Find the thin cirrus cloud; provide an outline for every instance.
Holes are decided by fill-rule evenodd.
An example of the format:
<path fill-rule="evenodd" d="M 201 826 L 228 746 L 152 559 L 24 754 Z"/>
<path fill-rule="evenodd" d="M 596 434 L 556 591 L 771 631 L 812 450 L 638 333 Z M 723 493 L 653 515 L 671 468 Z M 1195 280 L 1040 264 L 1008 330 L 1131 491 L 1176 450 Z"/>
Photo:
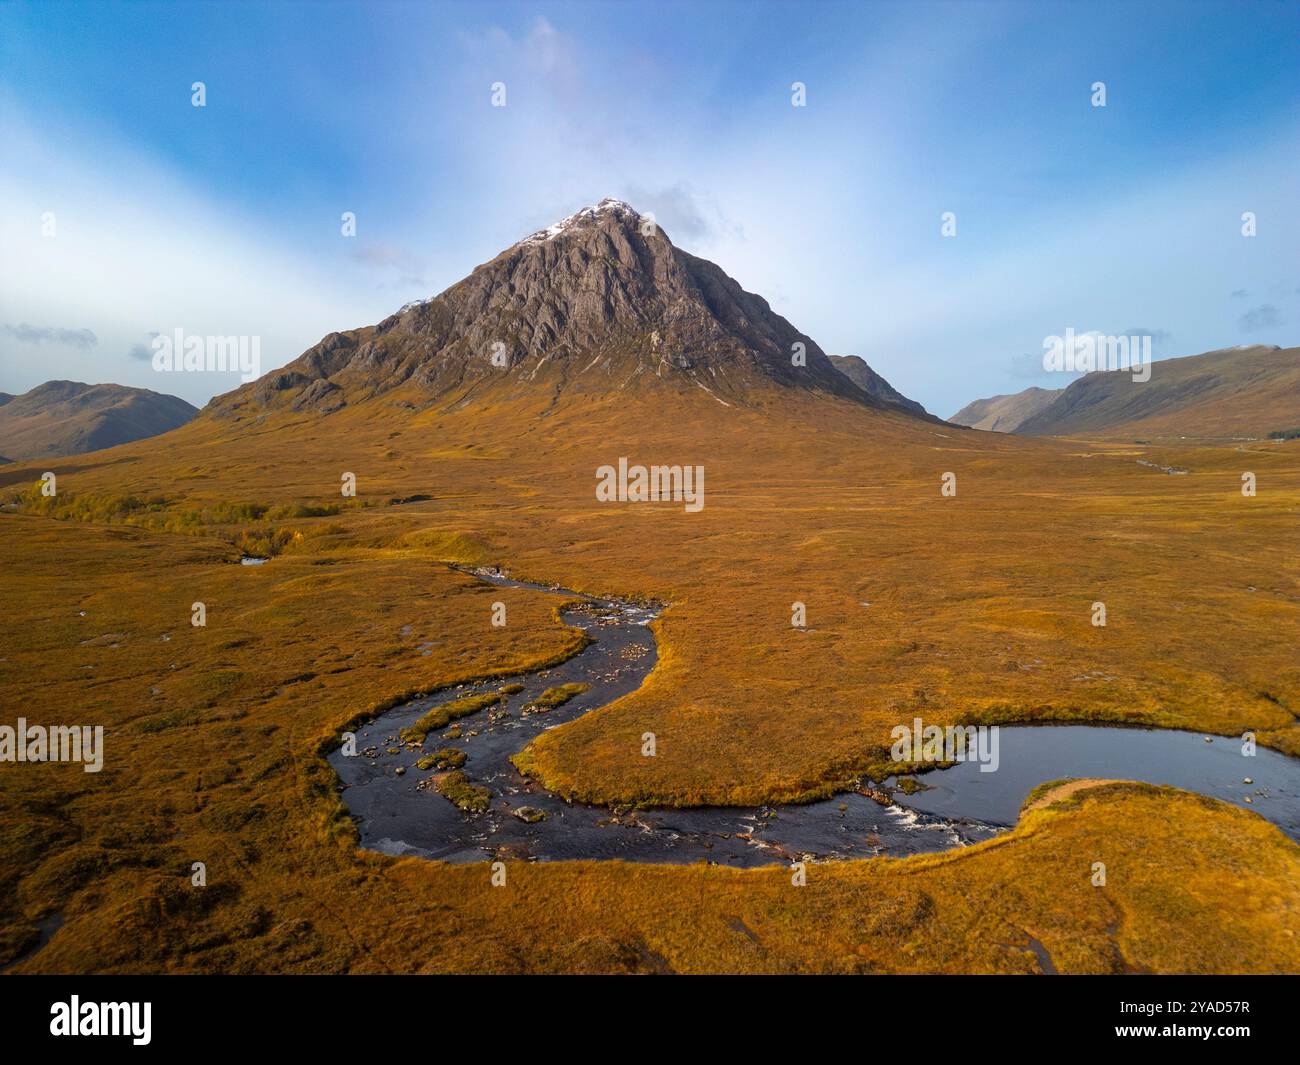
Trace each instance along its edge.
<path fill-rule="evenodd" d="M 696 242 L 714 242 L 726 234 L 743 240 L 743 225 L 731 219 L 722 206 L 713 197 L 701 192 L 685 182 L 679 182 L 653 190 L 634 184 L 627 188 L 624 198 L 642 212 L 653 215 L 656 223 L 680 239 Z"/>
<path fill-rule="evenodd" d="M 49 344 L 65 346 L 85 351 L 95 347 L 99 340 L 92 330 L 84 328 L 79 329 L 48 326 L 34 326 L 24 322 L 15 324 L 0 323 L 0 331 L 22 344 L 42 345 Z"/>
<path fill-rule="evenodd" d="M 20 323 L 0 333 L 0 375 L 9 389 L 28 389 L 54 376 L 97 383 L 108 381 L 171 392 L 198 404 L 239 384 L 238 374 L 174 374 L 160 380 L 140 339 L 179 328 L 190 334 L 259 336 L 265 368 L 285 363 L 331 330 L 364 323 L 385 300 L 366 301 L 357 289 L 277 238 L 274 229 L 249 218 L 242 219 L 168 170 L 163 163 L 115 140 L 68 137 L 57 146 L 36 134 L 12 104 L 2 110 L 11 145 L 19 144 L 24 166 L 0 173 L 0 197 L 7 205 L 0 222 L 0 263 L 7 281 L 0 291 L 0 320 Z M 94 330 L 45 330 L 23 325 L 24 321 L 48 320 L 72 306 Z M 32 344 L 64 343 L 57 363 L 29 356 Z M 57 219 L 56 236 L 43 236 L 39 219 L 49 212 Z M 61 148 L 69 143 L 94 147 L 68 155 Z"/>
<path fill-rule="evenodd" d="M 387 241 L 379 240 L 364 243 L 351 252 L 352 260 L 380 276 L 374 285 L 381 290 L 398 289 L 427 291 L 432 282 L 425 276 L 427 269 L 427 261 L 409 250 Z"/>
<path fill-rule="evenodd" d="M 1249 310 L 1240 316 L 1238 323 L 1242 330 L 1248 332 L 1256 332 L 1269 329 L 1273 329 L 1283 324 L 1283 320 L 1277 308 L 1271 304 L 1263 304 Z"/>

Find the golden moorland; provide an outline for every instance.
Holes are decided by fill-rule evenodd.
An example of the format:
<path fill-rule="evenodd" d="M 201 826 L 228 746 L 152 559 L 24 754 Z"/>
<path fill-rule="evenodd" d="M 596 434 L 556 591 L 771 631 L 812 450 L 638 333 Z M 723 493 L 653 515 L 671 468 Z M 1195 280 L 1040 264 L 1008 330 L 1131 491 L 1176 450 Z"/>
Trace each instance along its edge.
<path fill-rule="evenodd" d="M 1146 443 L 1022 438 L 965 430 L 794 391 L 727 408 L 704 391 L 665 384 L 640 395 L 512 395 L 497 402 L 412 411 L 385 397 L 323 415 L 273 411 L 238 427 L 207 415 L 168 435 L 101 452 L 0 469 L 2 577 L 0 677 L 9 719 L 106 725 L 104 771 L 89 775 L 74 765 L 6 765 L 0 773 L 1 964 L 22 958 L 13 971 L 1102 972 L 1296 971 L 1300 966 L 1300 847 L 1254 813 L 1179 791 L 1113 781 L 1039 794 L 1009 834 L 938 856 L 813 864 L 801 889 L 781 866 L 753 870 L 599 862 L 510 863 L 507 887 L 492 889 L 486 865 L 455 866 L 361 851 L 324 756 L 347 726 L 416 692 L 525 670 L 573 653 L 581 639 L 557 617 L 558 594 L 486 587 L 448 564 L 493 564 L 528 580 L 667 604 L 655 625 L 660 661 L 637 693 L 542 735 L 519 761 L 566 798 L 601 803 L 750 804 L 824 796 L 886 763 L 890 727 L 919 714 L 936 723 L 1107 721 L 1258 736 L 1260 743 L 1300 757 L 1297 558 L 1300 441 Z M 705 507 L 599 503 L 594 471 L 619 459 L 706 467 Z M 52 915 L 64 922 L 46 947 L 27 957 Z M 510 625 L 490 626 L 492 600 L 507 600 Z M 192 862 L 207 864 L 208 888 L 190 888 Z M 34 487 L 46 469 L 58 476 L 54 499 Z M 235 565 L 242 552 L 276 556 L 262 567 Z M 658 735 L 658 757 L 640 756 L 643 732 Z M 1104 860 L 1109 885 L 1091 887 L 1089 868 Z M 807 628 L 791 627 L 792 603 L 805 604 Z M 357 497 L 340 497 L 343 474 L 356 474 Z M 1258 495 L 1242 496 L 1241 473 L 1255 473 Z M 1095 601 L 1106 603 L 1107 626 L 1090 624 Z M 189 624 L 201 600 L 208 624 Z"/>

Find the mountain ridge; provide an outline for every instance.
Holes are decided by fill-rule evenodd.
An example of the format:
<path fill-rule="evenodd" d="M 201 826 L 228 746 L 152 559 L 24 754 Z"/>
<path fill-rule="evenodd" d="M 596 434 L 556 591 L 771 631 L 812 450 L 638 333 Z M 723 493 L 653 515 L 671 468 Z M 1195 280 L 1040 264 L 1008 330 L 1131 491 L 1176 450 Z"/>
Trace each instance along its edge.
<path fill-rule="evenodd" d="M 867 394 L 883 402 L 892 404 L 918 416 L 929 417 L 928 413 L 921 404 L 903 395 L 859 356 L 853 355 L 832 355 L 828 356 L 834 366 Z"/>
<path fill-rule="evenodd" d="M 0 398 L 0 452 L 13 462 L 47 456 L 65 456 L 93 451 L 152 437 L 184 425 L 199 413 L 197 408 L 178 397 L 149 390 L 109 383 L 93 384 L 54 379 L 37 386 L 25 394 Z"/>
<path fill-rule="evenodd" d="M 1048 405 L 1016 426 L 1017 435 L 1090 435 L 1107 436 L 1140 434 L 1145 437 L 1265 437 L 1271 432 L 1292 429 L 1300 422 L 1300 349 L 1253 344 L 1152 362 L 1150 381 L 1136 382 L 1129 371 L 1093 372 L 1073 382 Z"/>
<path fill-rule="evenodd" d="M 947 419 L 951 423 L 983 430 L 1008 433 L 1013 431 L 1023 422 L 1054 401 L 1064 389 L 1045 389 L 1034 386 L 1017 393 L 995 395 L 969 403 Z"/>

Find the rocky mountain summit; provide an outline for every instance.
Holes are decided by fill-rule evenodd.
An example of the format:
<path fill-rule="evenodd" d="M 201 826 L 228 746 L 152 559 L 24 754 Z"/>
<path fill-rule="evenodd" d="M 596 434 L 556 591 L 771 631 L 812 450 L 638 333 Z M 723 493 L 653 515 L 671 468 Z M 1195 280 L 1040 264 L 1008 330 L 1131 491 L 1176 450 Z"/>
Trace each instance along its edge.
<path fill-rule="evenodd" d="M 244 417 L 273 408 L 326 413 L 380 396 L 418 408 L 495 400 L 543 388 L 559 394 L 702 390 L 727 406 L 747 405 L 776 387 L 823 393 L 880 409 L 899 409 L 860 389 L 834 367 L 820 347 L 714 264 L 677 248 L 654 221 L 620 200 L 606 199 L 521 240 L 434 298 L 408 304 L 377 325 L 331 334 L 284 368 L 213 401 L 207 410 L 218 417 Z"/>

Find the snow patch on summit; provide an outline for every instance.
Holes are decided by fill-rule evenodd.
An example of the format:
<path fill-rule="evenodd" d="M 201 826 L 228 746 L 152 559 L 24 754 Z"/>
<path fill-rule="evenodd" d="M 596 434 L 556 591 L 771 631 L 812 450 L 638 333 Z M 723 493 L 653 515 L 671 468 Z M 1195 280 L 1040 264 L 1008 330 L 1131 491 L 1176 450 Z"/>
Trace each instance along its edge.
<path fill-rule="evenodd" d="M 641 218 L 640 213 L 624 201 L 606 197 L 597 204 L 586 207 L 544 229 L 538 231 L 518 243 L 524 245 L 544 243 L 560 235 L 573 226 L 585 221 L 596 221 L 603 215 L 610 213 L 635 221 Z"/>

